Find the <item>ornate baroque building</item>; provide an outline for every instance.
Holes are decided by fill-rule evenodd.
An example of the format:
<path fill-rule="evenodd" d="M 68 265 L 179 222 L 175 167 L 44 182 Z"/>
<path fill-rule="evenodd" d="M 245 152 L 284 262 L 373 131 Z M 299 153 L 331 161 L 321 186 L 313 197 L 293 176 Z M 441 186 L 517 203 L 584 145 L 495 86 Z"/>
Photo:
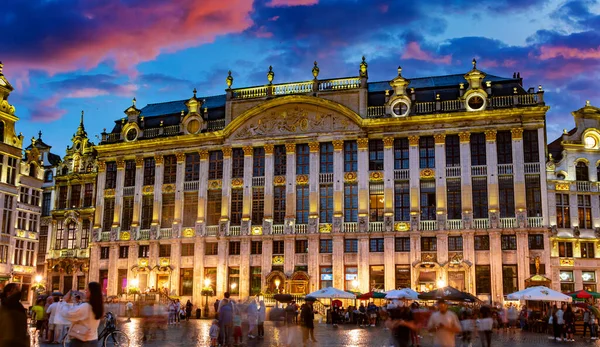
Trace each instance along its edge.
<path fill-rule="evenodd" d="M 368 65 L 363 59 L 356 77 L 321 80 L 316 62 L 312 81 L 274 84 L 274 70 L 268 69 L 266 86 L 233 89 L 233 76 L 228 74 L 226 95 L 192 98 L 137 107 L 135 101 L 98 144 L 98 178 L 89 277 L 102 282 L 108 295 L 121 293 L 136 284 L 140 288 L 166 288 L 171 292 L 199 303 L 205 278 L 220 297 L 226 290 L 242 297 L 259 293 L 288 292 L 302 294 L 327 286 L 366 291 L 408 287 L 424 291 L 445 283 L 498 302 L 505 294 L 523 288 L 535 271 L 535 264 L 550 264 L 549 216 L 545 184 L 545 106 L 541 87 L 525 89 L 519 76 L 505 78 L 486 74 L 474 67 L 465 74 L 405 79 L 400 70 L 392 81 L 368 82 Z"/>

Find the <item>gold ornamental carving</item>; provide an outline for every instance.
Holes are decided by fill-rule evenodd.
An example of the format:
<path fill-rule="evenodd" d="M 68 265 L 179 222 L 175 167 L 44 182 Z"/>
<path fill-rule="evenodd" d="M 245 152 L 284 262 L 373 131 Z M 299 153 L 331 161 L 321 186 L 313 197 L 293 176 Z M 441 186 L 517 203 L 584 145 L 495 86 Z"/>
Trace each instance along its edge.
<path fill-rule="evenodd" d="M 379 171 L 372 171 L 371 173 L 370 171 L 369 177 L 370 181 L 376 182 L 381 181 L 382 181 L 384 177 L 383 172 Z"/>
<path fill-rule="evenodd" d="M 310 152 L 319 152 L 320 148 L 320 143 L 318 142 L 311 142 L 307 145 L 309 145 Z"/>
<path fill-rule="evenodd" d="M 307 185 L 309 182 L 309 176 L 307 175 L 297 175 L 296 178 L 296 184 L 299 185 Z"/>
<path fill-rule="evenodd" d="M 122 231 L 120 235 L 120 240 L 125 241 L 129 241 L 131 239 L 131 235 L 129 231 Z"/>
<path fill-rule="evenodd" d="M 231 187 L 234 188 L 242 188 L 244 183 L 242 178 L 233 178 L 231 182 Z"/>
<path fill-rule="evenodd" d="M 485 133 L 486 141 L 496 141 L 497 131 L 495 130 L 486 130 Z"/>
<path fill-rule="evenodd" d="M 252 156 L 253 154 L 253 147 L 251 146 L 245 146 L 242 148 L 245 156 Z"/>
<path fill-rule="evenodd" d="M 291 154 L 295 153 L 296 148 L 296 144 L 294 143 L 287 143 L 285 144 L 286 154 Z"/>
<path fill-rule="evenodd" d="M 518 139 L 522 139 L 523 135 L 523 128 L 514 128 L 510 130 L 512 131 L 511 132 L 512 138 L 514 140 Z"/>
<path fill-rule="evenodd" d="M 254 235 L 262 235 L 262 226 L 252 226 L 251 230 L 251 234 Z"/>
<path fill-rule="evenodd" d="M 357 148 L 360 150 L 364 150 L 368 149 L 368 145 L 369 141 L 368 138 L 358 138 L 357 141 Z"/>
<path fill-rule="evenodd" d="M 192 228 L 187 228 L 183 230 L 183 236 L 186 237 L 194 237 L 195 235 L 195 230 Z"/>
<path fill-rule="evenodd" d="M 274 151 L 274 145 L 272 144 L 266 144 L 265 143 L 264 148 L 265 155 L 272 155 Z"/>
<path fill-rule="evenodd" d="M 283 265 L 284 263 L 284 256 L 282 255 L 274 255 L 272 258 L 272 264 L 275 265 Z"/>
<path fill-rule="evenodd" d="M 148 267 L 149 263 L 147 258 L 139 258 L 138 261 L 138 267 L 143 268 Z"/>
<path fill-rule="evenodd" d="M 176 155 L 177 162 L 180 163 L 185 162 L 186 157 L 185 153 L 181 152 L 177 152 Z"/>
<path fill-rule="evenodd" d="M 430 179 L 435 178 L 435 172 L 433 169 L 429 168 L 424 168 L 426 169 L 422 169 L 420 173 L 420 178 L 425 179 Z"/>
<path fill-rule="evenodd" d="M 567 183 L 557 183 L 555 186 L 555 190 L 560 191 L 569 191 L 570 189 L 570 185 Z"/>
<path fill-rule="evenodd" d="M 471 142 L 470 141 L 470 132 L 460 132 L 458 135 L 461 143 Z"/>
<path fill-rule="evenodd" d="M 415 135 L 413 135 L 408 137 L 410 147 L 411 146 L 418 146 L 419 144 L 419 136 Z"/>
<path fill-rule="evenodd" d="M 344 181 L 347 183 L 353 183 L 357 181 L 357 173 L 355 172 L 346 172 L 344 175 Z"/>
<path fill-rule="evenodd" d="M 226 146 L 224 147 L 222 147 L 223 156 L 224 158 L 228 158 L 232 156 L 232 147 Z"/>
<path fill-rule="evenodd" d="M 572 259 L 560 259 L 560 266 L 566 266 L 573 267 L 574 265 L 574 260 Z"/>
<path fill-rule="evenodd" d="M 446 136 L 445 134 L 434 134 L 434 138 L 435 144 L 445 144 L 445 140 Z"/>
<path fill-rule="evenodd" d="M 162 193 L 174 193 L 175 191 L 175 184 L 163 184 L 162 187 Z"/>
<path fill-rule="evenodd" d="M 170 258 L 164 257 L 159 259 L 159 265 L 162 267 L 166 267 L 170 265 Z"/>
<path fill-rule="evenodd" d="M 392 137 L 385 137 L 383 138 L 384 148 L 392 148 L 394 144 L 394 140 L 396 140 Z"/>
<path fill-rule="evenodd" d="M 286 181 L 286 176 L 275 176 L 273 181 L 274 183 L 274 185 L 278 186 L 285 185 Z"/>
<path fill-rule="evenodd" d="M 160 165 L 162 165 L 164 162 L 164 156 L 160 154 L 155 154 L 154 159 L 155 157 L 155 164 Z"/>
<path fill-rule="evenodd" d="M 395 222 L 394 225 L 394 230 L 398 232 L 409 231 L 410 227 L 410 224 L 407 222 Z"/>
<path fill-rule="evenodd" d="M 98 164 L 98 172 L 104 172 L 106 169 L 106 165 L 105 161 L 101 160 L 99 160 L 97 166 Z"/>
<path fill-rule="evenodd" d="M 219 180 L 209 180 L 208 183 L 208 189 L 213 190 L 217 190 L 222 188 L 222 180 L 218 179 Z"/>
<path fill-rule="evenodd" d="M 209 158 L 209 154 L 208 150 L 204 149 L 200 150 L 199 151 L 200 160 L 208 160 Z"/>
<path fill-rule="evenodd" d="M 332 231 L 332 224 L 328 223 L 324 223 L 326 224 L 320 224 L 319 228 L 319 232 L 322 233 L 331 233 Z"/>
<path fill-rule="evenodd" d="M 137 156 L 135 159 L 136 167 L 143 167 L 144 163 L 144 157 L 140 156 Z"/>
<path fill-rule="evenodd" d="M 336 140 L 332 141 L 332 142 L 334 149 L 334 151 L 342 151 L 344 146 L 344 141 L 342 140 Z"/>
<path fill-rule="evenodd" d="M 104 197 L 114 197 L 115 195 L 115 189 L 109 188 L 104 190 Z"/>
<path fill-rule="evenodd" d="M 145 195 L 152 195 L 154 192 L 154 186 L 152 185 L 147 185 L 142 187 L 142 194 Z"/>

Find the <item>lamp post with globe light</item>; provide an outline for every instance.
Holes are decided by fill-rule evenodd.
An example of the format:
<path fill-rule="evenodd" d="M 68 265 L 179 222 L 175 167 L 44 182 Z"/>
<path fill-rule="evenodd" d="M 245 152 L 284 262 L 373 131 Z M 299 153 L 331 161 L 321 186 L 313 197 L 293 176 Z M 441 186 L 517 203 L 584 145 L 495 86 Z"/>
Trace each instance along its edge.
<path fill-rule="evenodd" d="M 201 294 L 205 296 L 205 301 L 204 312 L 203 317 L 206 318 L 208 317 L 208 296 L 213 296 L 213 291 L 211 286 L 210 288 L 211 282 L 212 281 L 208 278 L 207 277 L 204 281 L 204 287 Z"/>
<path fill-rule="evenodd" d="M 38 273 L 35 277 L 35 291 L 37 295 L 41 294 L 45 286 L 42 284 L 43 276 L 39 274 Z"/>

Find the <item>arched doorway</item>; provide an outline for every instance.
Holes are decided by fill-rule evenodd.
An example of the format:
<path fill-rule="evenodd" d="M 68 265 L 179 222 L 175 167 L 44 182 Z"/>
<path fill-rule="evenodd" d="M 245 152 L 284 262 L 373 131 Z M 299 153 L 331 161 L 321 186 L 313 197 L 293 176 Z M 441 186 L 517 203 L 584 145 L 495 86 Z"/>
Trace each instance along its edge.
<path fill-rule="evenodd" d="M 288 282 L 288 293 L 293 294 L 304 295 L 309 293 L 309 284 L 310 276 L 304 271 L 295 271 Z"/>
<path fill-rule="evenodd" d="M 437 288 L 437 281 L 443 278 L 443 270 L 441 266 L 436 262 L 418 262 L 412 265 L 415 273 L 414 277 L 415 281 L 415 290 L 419 292 L 428 292 Z"/>
<path fill-rule="evenodd" d="M 447 285 L 461 291 L 471 292 L 472 290 L 471 278 L 470 274 L 471 264 L 469 261 L 464 261 L 461 254 L 455 254 L 443 267 L 447 274 Z"/>
<path fill-rule="evenodd" d="M 285 292 L 286 279 L 286 275 L 282 272 L 277 270 L 271 272 L 266 276 L 265 281 L 265 294 L 276 294 Z"/>

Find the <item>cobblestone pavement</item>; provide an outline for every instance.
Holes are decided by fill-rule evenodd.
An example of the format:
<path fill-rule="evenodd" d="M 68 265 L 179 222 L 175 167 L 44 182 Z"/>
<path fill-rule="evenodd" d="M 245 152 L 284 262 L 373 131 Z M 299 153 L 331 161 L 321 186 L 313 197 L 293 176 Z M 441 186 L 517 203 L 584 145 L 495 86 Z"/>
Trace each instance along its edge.
<path fill-rule="evenodd" d="M 142 342 L 141 319 L 134 319 L 129 323 L 121 322 L 118 327 L 127 333 L 131 339 L 131 347 L 168 347 L 191 346 L 208 346 L 208 332 L 211 324 L 211 320 L 192 320 L 184 322 L 177 326 L 164 327 L 156 332 L 156 337 L 148 341 Z M 315 323 L 315 336 L 318 342 L 308 345 L 316 347 L 345 346 L 349 347 L 368 346 L 376 347 L 383 346 L 389 346 L 389 332 L 379 327 L 362 328 L 351 325 L 334 328 L 330 325 Z M 575 347 L 586 346 L 600 346 L 600 341 L 589 341 L 577 336 L 576 342 L 558 342 L 548 338 L 546 334 L 522 332 L 514 333 L 494 333 L 493 337 L 492 346 L 496 347 L 505 346 L 516 347 L 571 346 Z M 265 322 L 265 338 L 261 340 L 256 339 L 250 340 L 244 335 L 244 346 L 282 346 L 287 339 L 288 328 L 276 326 L 271 322 Z M 302 346 L 301 334 L 299 326 L 292 331 L 291 346 Z M 423 332 L 422 347 L 432 346 L 432 338 L 427 332 Z M 58 345 L 44 344 L 39 345 L 36 341 L 32 346 L 39 347 L 50 347 Z M 474 347 L 481 347 L 480 340 L 476 339 L 473 344 Z M 462 346 L 457 342 L 457 347 Z"/>

